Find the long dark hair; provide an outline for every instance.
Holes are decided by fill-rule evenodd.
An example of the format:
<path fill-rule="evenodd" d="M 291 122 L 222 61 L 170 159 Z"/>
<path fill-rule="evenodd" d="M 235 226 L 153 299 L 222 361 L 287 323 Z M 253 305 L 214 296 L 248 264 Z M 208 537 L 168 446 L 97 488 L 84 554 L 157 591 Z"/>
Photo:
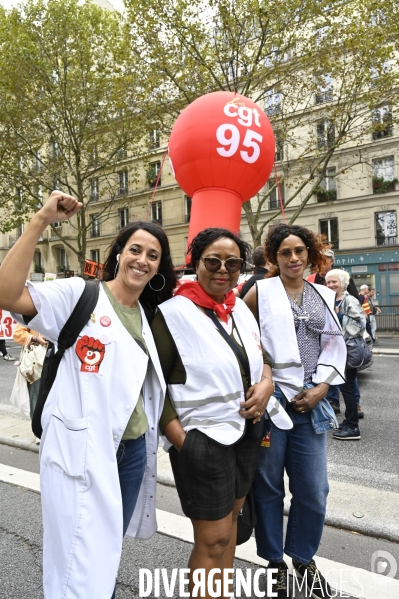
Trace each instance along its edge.
<path fill-rule="evenodd" d="M 191 255 L 191 264 L 192 268 L 196 269 L 196 264 L 200 259 L 206 247 L 221 238 L 227 238 L 233 240 L 239 248 L 240 256 L 243 260 L 241 268 L 241 272 L 245 271 L 247 262 L 250 258 L 252 249 L 250 245 L 242 240 L 239 236 L 227 229 L 221 228 L 206 228 L 195 236 L 188 249 L 187 253 Z"/>
<path fill-rule="evenodd" d="M 308 249 L 308 264 L 313 264 L 317 272 L 322 272 L 327 266 L 329 258 L 323 252 L 325 247 L 318 237 L 311 231 L 304 227 L 297 225 L 289 225 L 281 223 L 271 229 L 265 239 L 264 243 L 264 247 L 266 259 L 277 266 L 277 253 L 283 240 L 292 235 L 299 237 Z M 279 267 L 268 273 L 267 278 L 274 276 L 278 276 L 280 273 Z"/>
<path fill-rule="evenodd" d="M 157 305 L 171 298 L 176 285 L 176 276 L 170 254 L 170 248 L 168 239 L 166 234 L 161 226 L 152 222 L 136 221 L 127 224 L 119 233 L 110 246 L 108 250 L 102 273 L 102 279 L 105 281 L 113 281 L 117 262 L 116 256 L 121 253 L 131 236 L 138 230 L 143 230 L 151 234 L 157 239 L 161 246 L 161 258 L 158 271 L 165 279 L 165 285 L 161 291 L 153 291 L 147 283 L 140 296 L 140 303 L 154 310 Z M 161 287 L 163 280 L 155 275 L 156 281 L 152 284 L 156 288 Z"/>

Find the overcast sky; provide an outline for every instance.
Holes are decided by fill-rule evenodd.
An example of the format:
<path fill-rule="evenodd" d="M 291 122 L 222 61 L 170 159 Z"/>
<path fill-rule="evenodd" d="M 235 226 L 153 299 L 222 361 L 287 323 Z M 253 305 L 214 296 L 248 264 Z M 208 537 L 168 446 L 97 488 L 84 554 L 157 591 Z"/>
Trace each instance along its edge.
<path fill-rule="evenodd" d="M 9 8 L 20 3 L 20 0 L 0 0 L 0 4 L 1 4 L 7 8 Z M 124 7 L 123 0 L 109 0 L 114 7 L 118 10 L 123 10 Z"/>

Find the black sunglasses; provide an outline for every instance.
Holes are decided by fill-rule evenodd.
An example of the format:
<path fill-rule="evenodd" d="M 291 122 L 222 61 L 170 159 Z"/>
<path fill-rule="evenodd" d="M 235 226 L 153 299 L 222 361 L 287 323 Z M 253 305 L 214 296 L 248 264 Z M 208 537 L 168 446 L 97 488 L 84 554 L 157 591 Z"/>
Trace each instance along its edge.
<path fill-rule="evenodd" d="M 204 263 L 206 269 L 210 272 L 215 272 L 219 271 L 223 263 L 228 273 L 234 273 L 238 272 L 241 268 L 243 260 L 242 258 L 229 258 L 224 261 L 218 258 L 214 257 L 201 257 L 201 259 Z"/>

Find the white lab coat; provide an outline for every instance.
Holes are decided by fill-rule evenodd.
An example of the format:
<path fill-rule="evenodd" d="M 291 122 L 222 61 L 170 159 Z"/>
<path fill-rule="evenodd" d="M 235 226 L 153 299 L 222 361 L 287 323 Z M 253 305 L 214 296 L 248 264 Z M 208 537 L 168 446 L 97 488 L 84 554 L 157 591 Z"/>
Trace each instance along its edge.
<path fill-rule="evenodd" d="M 151 360 L 140 348 L 119 320 L 102 288 L 93 317 L 82 331 L 80 337 L 85 335 L 100 340 L 105 346 L 104 358 L 95 368 L 84 366 L 73 347 L 66 351 L 44 409 L 42 417 L 43 436 L 40 450 L 41 484 L 44 536 L 44 595 L 46 599 L 111 599 L 122 551 L 122 505 L 116 458 L 116 451 L 142 388 L 144 406 L 149 425 L 146 437 L 147 464 L 137 503 L 128 531 L 134 538 L 148 538 L 156 532 L 155 506 L 156 484 L 156 463 L 159 431 L 158 424 L 164 401 L 165 385 L 156 349 L 148 323 L 142 309 L 143 334 Z M 84 288 L 84 280 L 76 278 L 36 285 L 27 282 L 28 288 L 38 313 L 28 325 L 39 331 L 51 341 L 56 343 L 61 328 L 71 313 Z M 109 327 L 104 325 L 103 315 L 110 319 Z M 22 323 L 21 316 L 15 316 Z"/>

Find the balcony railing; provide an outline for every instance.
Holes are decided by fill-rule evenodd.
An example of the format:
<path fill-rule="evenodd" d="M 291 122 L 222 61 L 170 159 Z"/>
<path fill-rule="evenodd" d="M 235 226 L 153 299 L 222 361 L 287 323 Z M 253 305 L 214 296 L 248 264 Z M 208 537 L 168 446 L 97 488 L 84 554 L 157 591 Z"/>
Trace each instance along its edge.
<path fill-rule="evenodd" d="M 90 237 L 92 238 L 99 237 L 100 235 L 100 228 L 94 228 L 90 230 Z"/>
<path fill-rule="evenodd" d="M 377 247 L 382 246 L 390 246 L 397 245 L 397 236 L 383 236 L 385 237 L 380 236 L 376 236 L 376 245 Z"/>
<path fill-rule="evenodd" d="M 317 200 L 319 202 L 324 202 L 335 201 L 337 198 L 337 191 L 338 190 L 334 189 L 327 190 L 319 188 L 316 192 Z"/>

